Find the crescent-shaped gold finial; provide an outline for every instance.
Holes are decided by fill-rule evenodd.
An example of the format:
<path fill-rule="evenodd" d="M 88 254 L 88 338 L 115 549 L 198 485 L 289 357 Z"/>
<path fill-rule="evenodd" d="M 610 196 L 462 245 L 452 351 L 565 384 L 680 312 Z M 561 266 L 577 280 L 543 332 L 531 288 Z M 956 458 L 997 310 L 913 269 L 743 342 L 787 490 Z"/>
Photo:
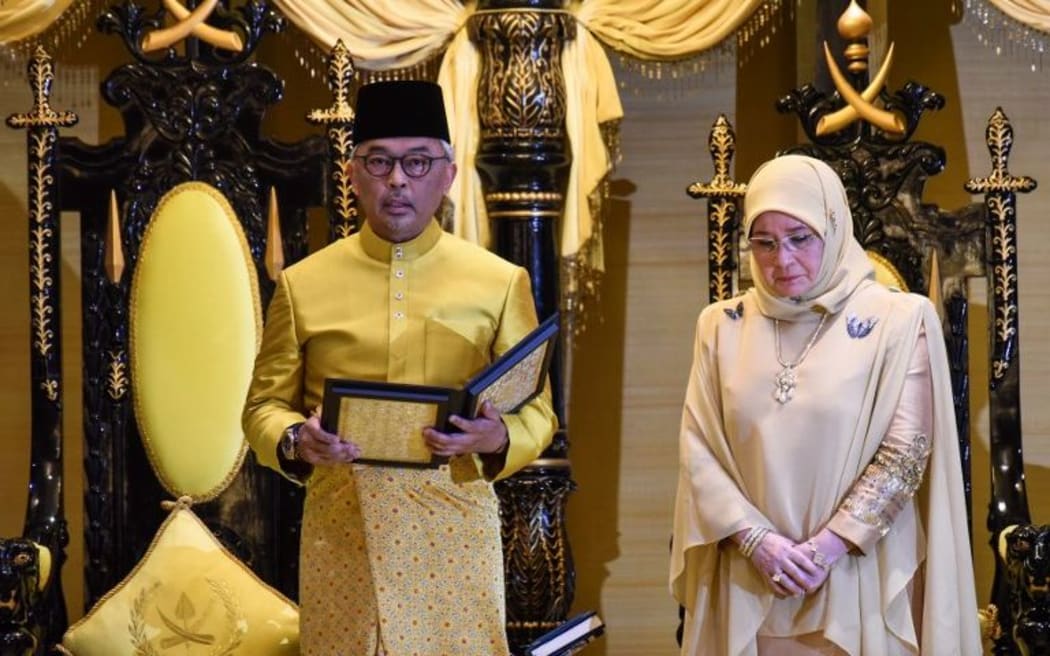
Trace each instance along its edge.
<path fill-rule="evenodd" d="M 234 32 L 213 27 L 204 22 L 217 5 L 218 0 L 205 0 L 191 12 L 176 0 L 163 0 L 163 4 L 170 11 L 177 21 L 174 25 L 151 32 L 144 37 L 141 46 L 144 53 L 164 49 L 192 34 L 213 46 L 235 52 L 242 52 L 243 43 L 239 35 Z"/>
<path fill-rule="evenodd" d="M 847 102 L 847 106 L 822 117 L 817 123 L 816 134 L 820 136 L 838 131 L 860 118 L 891 134 L 904 134 L 905 127 L 898 116 L 889 111 L 878 108 L 871 103 L 885 83 L 893 58 L 893 43 L 889 48 L 885 59 L 878 73 L 862 94 L 857 92 L 845 78 L 834 59 L 826 42 L 824 46 L 825 57 L 832 80 L 841 97 Z"/>

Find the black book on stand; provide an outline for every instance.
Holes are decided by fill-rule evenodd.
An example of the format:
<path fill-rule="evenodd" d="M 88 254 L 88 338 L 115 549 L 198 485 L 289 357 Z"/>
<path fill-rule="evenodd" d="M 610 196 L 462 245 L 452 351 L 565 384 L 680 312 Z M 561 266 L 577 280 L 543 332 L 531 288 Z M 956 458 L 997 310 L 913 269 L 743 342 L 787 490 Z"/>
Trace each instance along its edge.
<path fill-rule="evenodd" d="M 502 415 L 515 412 L 541 392 L 545 385 L 560 323 L 559 314 L 555 313 L 492 363 L 479 372 L 461 389 L 349 379 L 326 379 L 321 422 L 323 429 L 355 442 L 362 450 L 362 456 L 355 462 L 408 467 L 435 467 L 448 460 L 432 454 L 423 441 L 422 429 L 430 425 L 446 432 L 458 431 L 447 421 L 450 414 L 474 419 L 483 401 L 489 401 Z"/>
<path fill-rule="evenodd" d="M 546 633 L 527 645 L 524 652 L 525 656 L 570 656 L 578 652 L 586 645 L 604 633 L 604 622 L 595 612 L 589 611 L 575 616 L 554 629 Z"/>

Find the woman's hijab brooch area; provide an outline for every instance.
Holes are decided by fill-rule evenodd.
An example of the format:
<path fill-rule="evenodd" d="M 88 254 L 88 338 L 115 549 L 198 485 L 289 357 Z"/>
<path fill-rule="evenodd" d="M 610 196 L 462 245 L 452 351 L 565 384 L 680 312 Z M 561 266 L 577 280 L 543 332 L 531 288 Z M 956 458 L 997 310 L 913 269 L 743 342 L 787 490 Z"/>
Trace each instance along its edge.
<path fill-rule="evenodd" d="M 874 327 L 878 322 L 878 317 L 870 317 L 862 320 L 856 314 L 850 313 L 846 319 L 846 326 L 849 336 L 854 339 L 861 339 L 867 337 L 872 331 Z"/>

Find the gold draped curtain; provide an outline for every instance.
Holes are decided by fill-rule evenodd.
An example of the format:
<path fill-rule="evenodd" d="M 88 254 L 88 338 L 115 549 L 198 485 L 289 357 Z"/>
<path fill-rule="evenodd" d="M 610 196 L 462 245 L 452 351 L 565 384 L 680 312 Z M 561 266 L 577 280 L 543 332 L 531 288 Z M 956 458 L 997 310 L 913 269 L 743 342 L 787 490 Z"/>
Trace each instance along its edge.
<path fill-rule="evenodd" d="M 563 68 L 566 85 L 566 129 L 573 155 L 560 238 L 562 257 L 584 258 L 580 265 L 601 271 L 603 265 L 591 200 L 614 163 L 602 136 L 601 125 L 621 119 L 623 113 L 611 65 L 602 44 L 633 58 L 654 61 L 671 61 L 695 56 L 719 44 L 741 27 L 764 4 L 777 5 L 781 0 L 571 0 L 566 11 L 573 15 L 579 27 L 576 39 L 566 44 L 563 54 Z M 479 54 L 463 29 L 477 6 L 476 0 L 273 0 L 276 7 L 326 52 L 341 38 L 361 68 L 379 71 L 411 67 L 442 55 L 438 78 L 452 119 L 451 131 L 460 173 L 451 194 L 455 207 L 455 233 L 476 242 L 488 245 L 489 231 L 480 181 L 473 162 L 479 139 L 476 88 L 480 67 Z M 41 34 L 75 4 L 72 0 L 7 0 L 0 4 L 0 45 L 21 42 Z M 1048 4 L 1034 0 L 996 0 L 997 4 Z M 90 1 L 78 0 L 82 10 Z"/>
<path fill-rule="evenodd" d="M 43 32 L 73 4 L 73 0 L 7 0 L 0 3 L 0 44 L 9 44 L 27 39 Z"/>
<path fill-rule="evenodd" d="M 984 0 L 1006 15 L 1032 29 L 1044 32 L 1050 33 L 1050 0 Z"/>

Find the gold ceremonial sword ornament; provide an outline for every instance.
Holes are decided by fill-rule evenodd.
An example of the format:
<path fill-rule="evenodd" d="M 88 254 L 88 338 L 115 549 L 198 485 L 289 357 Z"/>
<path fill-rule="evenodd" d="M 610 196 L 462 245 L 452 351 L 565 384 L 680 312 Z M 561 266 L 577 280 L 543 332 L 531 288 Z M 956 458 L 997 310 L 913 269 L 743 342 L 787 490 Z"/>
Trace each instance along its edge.
<path fill-rule="evenodd" d="M 205 0 L 191 12 L 177 0 L 163 0 L 164 7 L 170 11 L 177 21 L 174 25 L 151 32 L 144 37 L 141 46 L 142 52 L 150 52 L 167 48 L 192 34 L 198 38 L 218 48 L 238 52 L 243 51 L 243 42 L 236 32 L 216 28 L 205 23 L 218 4 L 218 0 Z"/>
<path fill-rule="evenodd" d="M 821 136 L 838 132 L 861 118 L 889 134 L 904 135 L 905 126 L 900 117 L 892 112 L 876 106 L 873 102 L 885 84 L 893 62 L 894 44 L 890 44 L 883 62 L 877 74 L 862 92 L 858 93 L 840 70 L 825 40 L 824 53 L 830 76 L 840 96 L 847 104 L 843 107 L 820 118 L 816 127 L 816 135 Z M 845 54 L 849 62 L 849 71 L 860 72 L 867 70 L 867 57 L 869 50 L 863 42 L 871 28 L 871 18 L 853 0 L 836 25 L 840 34 L 846 39 L 854 42 L 846 48 Z"/>

